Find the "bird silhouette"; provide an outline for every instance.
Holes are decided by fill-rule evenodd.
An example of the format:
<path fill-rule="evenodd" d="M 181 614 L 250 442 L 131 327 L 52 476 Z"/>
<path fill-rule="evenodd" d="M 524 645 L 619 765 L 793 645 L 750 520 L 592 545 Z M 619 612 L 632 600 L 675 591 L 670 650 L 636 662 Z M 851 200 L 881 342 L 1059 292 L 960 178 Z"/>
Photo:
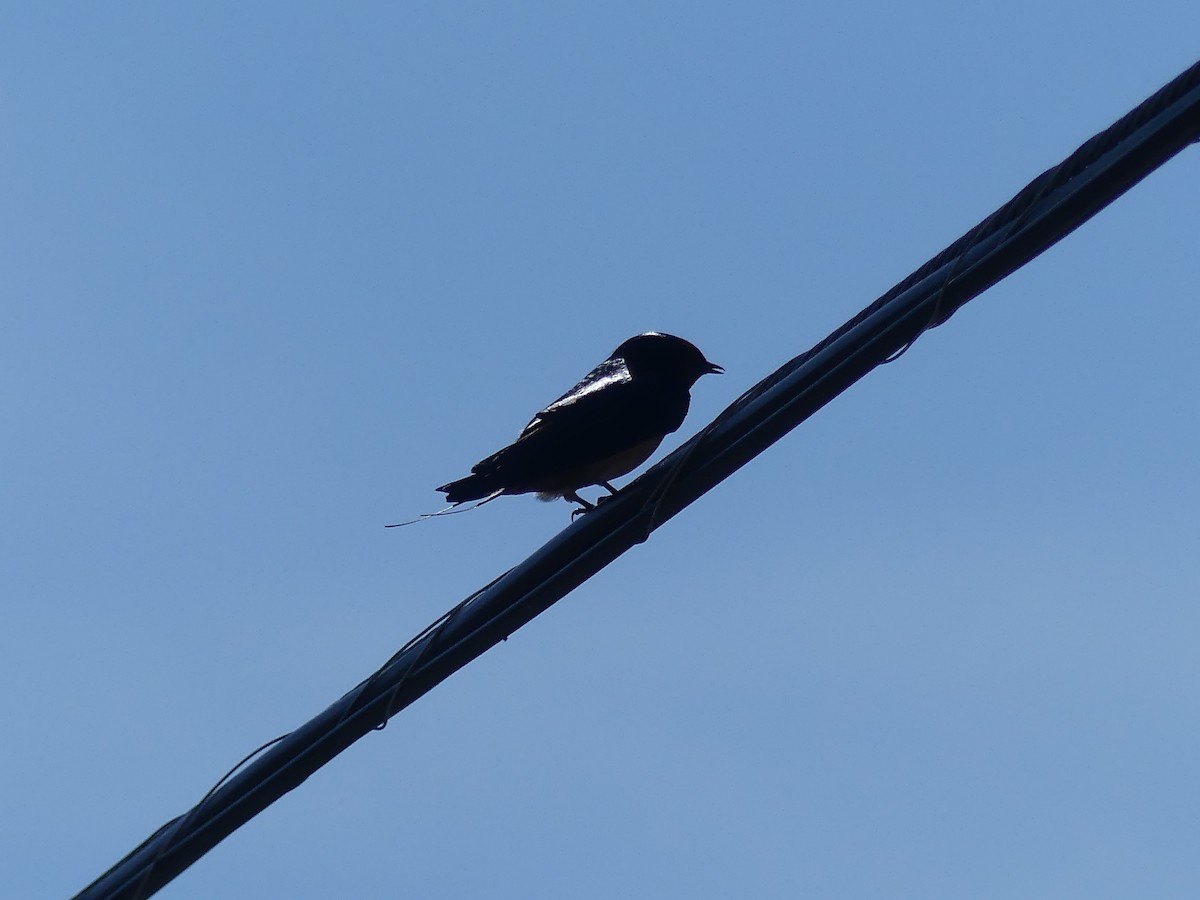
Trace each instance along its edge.
<path fill-rule="evenodd" d="M 663 333 L 649 332 L 629 338 L 573 388 L 536 414 L 514 442 L 473 465 L 470 475 L 437 488 L 451 504 L 515 494 L 536 493 L 540 500 L 568 499 L 586 510 L 595 506 L 579 496 L 578 489 L 595 484 L 615 493 L 610 481 L 635 469 L 655 451 L 666 435 L 679 429 L 689 409 L 691 388 L 702 375 L 723 373 L 723 368 L 708 361 L 697 347 L 684 339 Z"/>

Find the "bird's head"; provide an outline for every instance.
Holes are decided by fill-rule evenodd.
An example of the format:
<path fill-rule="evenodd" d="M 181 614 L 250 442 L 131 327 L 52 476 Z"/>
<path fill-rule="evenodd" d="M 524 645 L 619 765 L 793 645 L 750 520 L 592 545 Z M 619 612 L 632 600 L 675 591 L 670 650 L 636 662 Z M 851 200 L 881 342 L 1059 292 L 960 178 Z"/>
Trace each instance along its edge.
<path fill-rule="evenodd" d="M 672 335 L 656 332 L 649 332 L 626 339 L 611 355 L 610 359 L 623 359 L 632 376 L 651 375 L 679 382 L 690 388 L 704 374 L 723 374 L 723 368 L 708 361 L 697 347 L 686 340 Z"/>

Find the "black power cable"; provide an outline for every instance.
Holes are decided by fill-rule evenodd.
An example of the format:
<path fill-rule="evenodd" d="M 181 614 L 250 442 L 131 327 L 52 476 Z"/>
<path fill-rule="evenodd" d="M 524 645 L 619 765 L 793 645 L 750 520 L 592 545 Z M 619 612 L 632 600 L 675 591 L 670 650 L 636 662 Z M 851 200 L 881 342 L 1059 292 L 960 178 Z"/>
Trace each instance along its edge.
<path fill-rule="evenodd" d="M 699 434 L 601 506 L 579 518 L 531 556 L 465 600 L 407 644 L 379 670 L 312 720 L 254 753 L 189 812 L 165 825 L 76 896 L 82 900 L 149 897 L 228 835 L 364 735 L 540 613 L 792 429 L 872 369 L 904 352 L 926 329 L 942 324 L 962 305 L 1057 242 L 1189 144 L 1200 139 L 1200 66 L 1198 62 L 1108 129 L 1092 138 L 1062 163 L 1039 176 L 1010 201 L 812 349 L 790 361 L 739 398 Z"/>

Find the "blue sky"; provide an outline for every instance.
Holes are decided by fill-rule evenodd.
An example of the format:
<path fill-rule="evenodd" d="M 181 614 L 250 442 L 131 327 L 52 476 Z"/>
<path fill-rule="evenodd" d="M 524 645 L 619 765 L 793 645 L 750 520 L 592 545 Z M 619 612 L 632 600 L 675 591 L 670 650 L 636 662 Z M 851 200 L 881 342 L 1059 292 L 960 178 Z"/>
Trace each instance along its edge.
<path fill-rule="evenodd" d="M 1200 9 L 1194 2 L 1030 3 L 1003 4 L 690 3 L 23 5 L 0 12 L 1 216 L 0 397 L 4 414 L 0 659 L 7 738 L 0 747 L 0 876 L 13 897 L 69 896 L 199 796 L 246 751 L 323 710 L 432 619 L 567 525 L 568 506 L 513 497 L 471 514 L 395 531 L 381 526 L 439 506 L 432 486 L 461 475 L 632 333 L 658 328 L 690 338 L 729 374 L 701 381 L 675 447 L 755 381 L 816 341 L 1196 59 Z M 223 843 L 162 893 L 172 898 L 231 897 L 1193 897 L 1200 893 L 1200 554 L 1200 432 L 1197 428 L 1200 149 L 1190 149 L 1050 252 L 975 301 L 543 616 L 371 735 Z"/>

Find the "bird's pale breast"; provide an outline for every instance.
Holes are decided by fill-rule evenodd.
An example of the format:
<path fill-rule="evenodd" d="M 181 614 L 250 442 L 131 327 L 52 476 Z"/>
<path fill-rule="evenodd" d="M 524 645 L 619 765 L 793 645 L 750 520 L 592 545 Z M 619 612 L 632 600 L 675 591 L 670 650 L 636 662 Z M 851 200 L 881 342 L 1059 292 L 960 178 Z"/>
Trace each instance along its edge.
<path fill-rule="evenodd" d="M 509 489 L 506 493 L 519 493 L 538 492 L 540 499 L 555 499 L 568 491 L 614 479 L 631 471 L 650 457 L 663 440 L 662 435 L 648 439 L 614 455 L 565 472 L 556 473 L 552 476 L 522 485 L 515 489 Z"/>

